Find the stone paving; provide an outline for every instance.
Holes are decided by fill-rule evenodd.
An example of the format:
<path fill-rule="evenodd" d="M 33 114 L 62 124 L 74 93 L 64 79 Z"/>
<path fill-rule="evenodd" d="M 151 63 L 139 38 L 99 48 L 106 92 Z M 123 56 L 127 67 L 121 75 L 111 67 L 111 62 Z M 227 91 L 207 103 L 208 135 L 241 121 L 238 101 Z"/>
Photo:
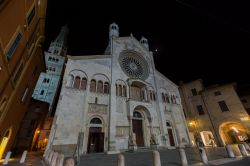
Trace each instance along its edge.
<path fill-rule="evenodd" d="M 108 155 L 103 153 L 98 153 L 96 154 L 88 154 L 81 157 L 81 162 L 79 166 L 117 166 L 117 154 Z M 125 159 L 125 166 L 153 166 L 153 161 L 152 150 L 144 150 L 139 152 L 134 153 L 128 152 L 123 152 Z M 15 156 L 15 158 L 11 158 L 11 160 L 8 165 L 9 166 L 45 166 L 42 160 L 42 152 L 29 152 L 26 159 L 24 164 L 19 164 L 19 159 L 20 161 L 21 156 Z M 161 166 L 178 166 L 181 164 L 178 149 L 165 149 L 163 150 L 159 150 L 161 161 Z M 238 166 L 236 165 L 242 166 L 249 165 L 250 158 L 248 157 L 244 158 L 240 157 L 234 158 L 225 158 L 225 155 L 224 158 L 217 159 L 209 161 L 209 165 L 227 165 Z M 199 153 L 196 148 L 186 148 L 186 153 L 189 166 L 193 166 L 204 165 L 201 161 Z M 0 161 L 0 165 L 2 165 L 3 161 Z"/>

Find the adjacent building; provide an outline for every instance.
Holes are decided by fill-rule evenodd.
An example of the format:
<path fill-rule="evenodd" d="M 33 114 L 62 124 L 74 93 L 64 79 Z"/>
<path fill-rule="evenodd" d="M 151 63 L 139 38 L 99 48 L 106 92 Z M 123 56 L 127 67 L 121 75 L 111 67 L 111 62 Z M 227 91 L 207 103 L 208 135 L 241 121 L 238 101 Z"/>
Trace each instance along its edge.
<path fill-rule="evenodd" d="M 12 147 L 22 119 L 27 110 L 34 87 L 40 73 L 45 67 L 43 57 L 43 51 L 41 45 L 45 39 L 44 35 L 45 17 L 47 2 L 46 0 L 31 0 L 27 1 L 13 0 L 1 0 L 0 3 L 0 81 L 0 154 L 0 158 Z"/>
<path fill-rule="evenodd" d="M 147 39 L 143 37 L 139 41 L 133 36 L 119 37 L 119 28 L 117 24 L 113 23 L 109 29 L 109 43 L 104 55 L 74 56 L 68 56 L 68 60 L 66 66 L 60 95 L 47 147 L 66 154 L 73 153 L 77 146 L 81 154 L 86 153 L 104 152 L 113 153 L 130 149 L 135 150 L 141 147 L 153 147 L 157 146 L 170 148 L 177 146 L 181 143 L 185 144 L 189 144 L 189 139 L 188 132 L 182 108 L 178 86 L 156 70 L 152 53 L 149 49 Z"/>
<path fill-rule="evenodd" d="M 236 84 L 232 83 L 220 85 L 216 85 L 208 87 L 204 87 L 202 80 L 199 79 L 194 81 L 180 85 L 180 90 L 183 108 L 188 124 L 191 138 L 193 143 L 194 144 L 201 139 L 205 146 L 223 146 L 227 144 L 231 144 L 238 143 L 245 140 L 250 138 L 250 121 L 249 116 L 246 111 L 236 91 Z"/>

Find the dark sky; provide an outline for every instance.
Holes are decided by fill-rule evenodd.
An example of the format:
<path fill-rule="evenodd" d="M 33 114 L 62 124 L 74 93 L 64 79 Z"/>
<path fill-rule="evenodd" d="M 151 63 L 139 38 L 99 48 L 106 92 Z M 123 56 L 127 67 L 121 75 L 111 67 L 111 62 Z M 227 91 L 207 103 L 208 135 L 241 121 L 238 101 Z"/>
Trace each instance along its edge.
<path fill-rule="evenodd" d="M 68 54 L 73 55 L 83 55 L 102 54 L 108 43 L 108 29 L 110 23 L 115 22 L 119 25 L 120 31 L 120 36 L 129 36 L 131 32 L 139 41 L 142 35 L 148 39 L 151 51 L 158 49 L 154 56 L 157 69 L 172 81 L 178 84 L 181 79 L 185 82 L 199 78 L 203 79 L 206 85 L 220 83 L 237 82 L 241 85 L 250 84 L 249 71 L 249 60 L 246 59 L 250 54 L 250 14 L 249 5 L 244 1 L 239 0 L 230 2 L 227 0 L 191 0 L 167 1 L 163 2 L 155 0 L 151 2 L 141 1 L 132 1 L 126 0 L 112 2 L 110 1 L 103 3 L 91 1 L 92 2 L 83 1 L 49 0 L 48 5 L 46 31 L 47 39 L 44 47 L 47 48 L 50 41 L 55 38 L 59 31 L 61 26 L 67 22 L 70 29 L 70 34 L 68 40 Z"/>

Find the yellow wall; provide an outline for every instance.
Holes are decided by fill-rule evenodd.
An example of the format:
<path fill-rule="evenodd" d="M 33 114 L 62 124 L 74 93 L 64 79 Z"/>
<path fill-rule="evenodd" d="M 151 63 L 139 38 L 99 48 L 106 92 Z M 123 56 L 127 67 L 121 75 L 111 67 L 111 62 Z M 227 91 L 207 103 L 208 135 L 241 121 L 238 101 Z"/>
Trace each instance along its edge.
<path fill-rule="evenodd" d="M 18 0 L 8 0 L 0 6 L 0 68 L 1 66 L 0 75 L 0 103 L 7 103 L 0 107 L 0 143 L 3 138 L 6 131 L 12 126 L 12 132 L 6 148 L 4 151 L 5 153 L 10 149 L 14 142 L 21 121 L 26 111 L 37 80 L 41 71 L 45 68 L 43 57 L 43 51 L 40 45 L 44 38 L 45 15 L 47 2 L 44 0 L 26 0 L 22 1 Z M 6 54 L 15 37 L 15 34 L 19 31 L 22 35 L 22 37 L 12 56 L 9 60 L 6 58 Z M 28 26 L 27 18 L 35 5 L 36 10 L 35 15 Z M 23 68 L 18 78 L 15 82 L 14 80 L 19 68 L 23 64 Z M 26 89 L 28 88 L 27 94 L 25 100 L 21 101 Z M 27 42 L 32 41 L 29 49 L 27 44 Z M 33 40 L 30 40 L 33 33 L 35 34 Z"/>

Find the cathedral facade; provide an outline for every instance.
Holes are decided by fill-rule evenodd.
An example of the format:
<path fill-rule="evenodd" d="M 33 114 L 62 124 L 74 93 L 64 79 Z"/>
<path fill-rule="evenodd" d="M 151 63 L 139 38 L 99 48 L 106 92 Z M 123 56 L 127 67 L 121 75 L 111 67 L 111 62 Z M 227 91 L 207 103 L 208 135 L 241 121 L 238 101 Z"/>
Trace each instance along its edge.
<path fill-rule="evenodd" d="M 61 91 L 47 147 L 65 153 L 73 153 L 78 145 L 81 154 L 99 152 L 115 153 L 120 151 L 131 150 L 136 150 L 141 147 L 147 148 L 154 147 L 164 147 L 169 148 L 177 146 L 181 144 L 189 144 L 190 141 L 184 115 L 182 109 L 178 88 L 179 87 L 155 69 L 153 54 L 149 49 L 147 39 L 143 38 L 139 41 L 131 35 L 127 37 L 119 37 L 119 27 L 114 23 L 109 26 L 109 43 L 104 55 L 78 56 L 69 56 L 64 73 Z"/>

